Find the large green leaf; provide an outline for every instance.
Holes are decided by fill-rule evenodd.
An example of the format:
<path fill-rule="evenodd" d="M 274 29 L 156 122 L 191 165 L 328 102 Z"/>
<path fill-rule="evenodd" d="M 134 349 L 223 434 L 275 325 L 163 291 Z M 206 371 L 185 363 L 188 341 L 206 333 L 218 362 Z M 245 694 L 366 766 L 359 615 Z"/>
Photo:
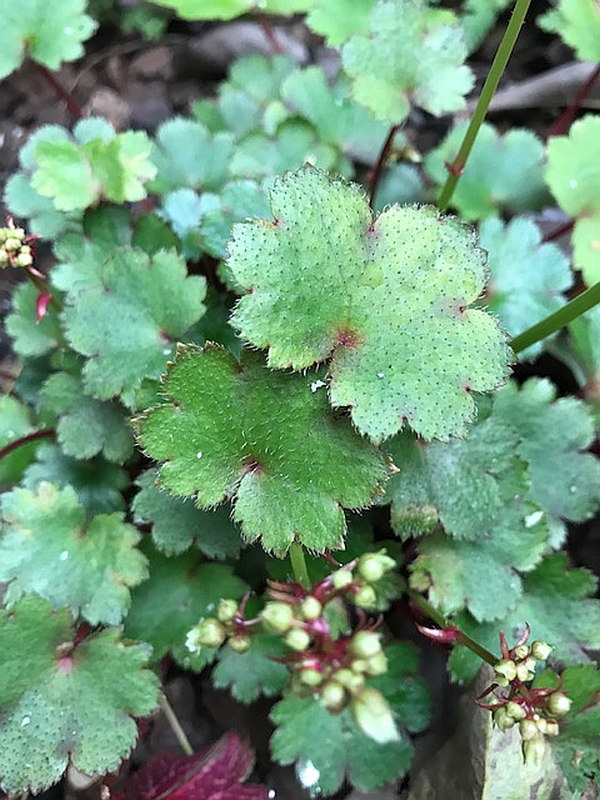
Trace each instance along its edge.
<path fill-rule="evenodd" d="M 379 493 L 387 472 L 387 464 L 381 453 L 354 433 L 348 421 L 332 417 L 324 393 L 311 390 L 315 376 L 294 376 L 266 370 L 259 357 L 245 352 L 240 364 L 227 350 L 213 345 L 203 350 L 190 346 L 180 348 L 175 364 L 170 366 L 164 381 L 164 392 L 171 402 L 148 411 L 137 420 L 140 442 L 147 454 L 166 463 L 160 471 L 159 484 L 175 495 L 196 497 L 198 508 L 209 508 L 229 497 L 235 500 L 234 517 L 248 542 L 260 539 L 265 549 L 283 554 L 295 539 L 316 551 L 342 546 L 346 525 L 343 508 L 360 508 L 371 504 Z"/>
<path fill-rule="evenodd" d="M 60 489 L 48 483 L 40 483 L 36 492 L 20 487 L 2 496 L 2 532 L 0 536 L 0 581 L 11 582 L 4 596 L 5 603 L 12 604 L 24 594 L 34 592 L 45 598 L 56 608 L 67 606 L 93 624 L 103 622 L 114 624 L 122 619 L 130 605 L 130 587 L 137 585 L 147 576 L 146 559 L 135 547 L 141 536 L 134 527 L 124 522 L 122 513 L 102 514 L 87 522 L 85 511 L 71 486 Z"/>
<path fill-rule="evenodd" d="M 435 208 L 392 207 L 373 220 L 366 198 L 358 188 L 309 168 L 277 179 L 271 197 L 274 222 L 250 222 L 236 226 L 229 247 L 229 269 L 245 290 L 231 321 L 254 346 L 269 348 L 268 362 L 271 367 L 301 369 L 332 356 L 330 394 L 333 406 L 350 406 L 352 418 L 360 432 L 379 442 L 407 425 L 426 438 L 463 435 L 476 410 L 471 391 L 489 391 L 502 382 L 507 372 L 509 356 L 504 337 L 493 318 L 482 311 L 468 308 L 483 290 L 485 278 L 484 258 L 471 233 L 454 219 L 440 217 Z"/>
<path fill-rule="evenodd" d="M 157 703 L 157 678 L 145 666 L 151 650 L 147 645 L 131 645 L 120 641 L 118 629 L 105 629 L 73 645 L 75 634 L 69 613 L 64 610 L 54 612 L 46 602 L 35 596 L 25 597 L 12 611 L 0 611 L 0 648 L 3 654 L 3 677 L 0 683 L 0 786 L 7 792 L 39 792 L 59 780 L 70 762 L 83 773 L 102 775 L 116 770 L 130 752 L 137 738 L 137 727 L 131 715 L 148 715 Z"/>

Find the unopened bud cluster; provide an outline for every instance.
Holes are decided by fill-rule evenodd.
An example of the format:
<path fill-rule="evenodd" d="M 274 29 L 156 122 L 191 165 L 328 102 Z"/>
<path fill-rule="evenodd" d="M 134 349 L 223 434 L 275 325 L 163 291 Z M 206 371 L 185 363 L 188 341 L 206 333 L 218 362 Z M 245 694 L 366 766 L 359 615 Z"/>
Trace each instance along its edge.
<path fill-rule="evenodd" d="M 557 719 L 567 714 L 571 706 L 571 700 L 559 689 L 526 685 L 533 681 L 537 662 L 546 660 L 553 650 L 552 646 L 542 641 L 535 641 L 529 646 L 523 640 L 511 650 L 507 649 L 504 637 L 500 636 L 504 657 L 495 664 L 495 683 L 485 694 L 494 693 L 491 702 L 482 705 L 492 710 L 494 723 L 504 732 L 517 724 L 523 741 L 523 751 L 527 761 L 539 764 L 544 757 L 546 746 L 544 736 L 558 736 L 560 730 Z"/>
<path fill-rule="evenodd" d="M 23 229 L 11 226 L 0 228 L 0 267 L 4 267 L 8 266 L 25 268 L 33 266 L 33 255 L 31 246 L 28 243 L 29 239 Z"/>
<path fill-rule="evenodd" d="M 372 611 L 377 605 L 377 596 L 374 584 L 378 583 L 388 572 L 396 567 L 396 562 L 383 551 L 375 553 L 365 553 L 357 561 L 342 568 L 332 575 L 333 586 L 336 590 L 349 592 L 356 607 Z"/>
<path fill-rule="evenodd" d="M 243 653 L 247 651 L 251 644 L 251 640 L 246 629 L 251 624 L 243 619 L 243 611 L 236 600 L 229 599 L 222 599 L 219 603 L 216 617 L 207 617 L 200 620 L 188 633 L 186 639 L 186 646 L 190 652 L 198 654 L 203 649 L 216 649 L 222 646 L 225 642 L 236 652 Z"/>

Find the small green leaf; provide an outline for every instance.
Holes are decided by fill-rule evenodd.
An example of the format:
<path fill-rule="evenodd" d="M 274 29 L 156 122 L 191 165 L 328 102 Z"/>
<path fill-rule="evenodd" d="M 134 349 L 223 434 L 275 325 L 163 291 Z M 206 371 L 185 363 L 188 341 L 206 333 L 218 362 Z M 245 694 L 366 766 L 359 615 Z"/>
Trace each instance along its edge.
<path fill-rule="evenodd" d="M 19 67 L 27 56 L 52 70 L 57 70 L 63 61 L 73 61 L 83 55 L 82 43 L 94 33 L 97 23 L 85 13 L 87 0 L 52 0 L 42 3 L 37 0 L 24 0 L 17 5 L 5 5 L 2 11 L 2 25 L 0 29 L 0 79 L 4 78 Z"/>
<path fill-rule="evenodd" d="M 464 97 L 473 86 L 473 73 L 464 63 L 467 53 L 461 30 L 450 12 L 431 9 L 423 0 L 390 0 L 376 5 L 371 15 L 368 34 L 353 36 L 342 49 L 343 67 L 353 80 L 353 93 L 356 100 L 372 110 L 377 117 L 398 125 L 407 117 L 411 103 L 437 115 L 462 109 L 465 105 Z"/>
<path fill-rule="evenodd" d="M 204 563 L 198 551 L 191 550 L 182 555 L 166 557 L 146 543 L 144 549 L 148 556 L 150 573 L 150 579 L 133 590 L 131 607 L 125 622 L 125 632 L 130 638 L 142 639 L 151 643 L 154 649 L 154 658 L 159 659 L 169 651 L 180 665 L 189 668 L 200 670 L 217 654 L 204 651 L 198 656 L 192 655 L 185 646 L 186 634 L 201 618 L 213 614 L 221 598 L 240 599 L 247 586 L 233 574 L 230 567 L 216 564 Z"/>
<path fill-rule="evenodd" d="M 283 643 L 281 637 L 263 634 L 253 634 L 250 648 L 245 654 L 239 654 L 226 645 L 219 651 L 218 662 L 212 674 L 212 681 L 217 688 L 228 688 L 236 699 L 244 703 L 250 703 L 256 700 L 260 695 L 271 696 L 279 694 L 289 681 L 290 673 L 286 665 L 275 660 L 288 655 L 289 649 Z"/>
<path fill-rule="evenodd" d="M 132 510 L 137 524 L 152 524 L 152 537 L 155 544 L 161 551 L 168 555 L 180 553 L 194 545 L 210 558 L 217 559 L 234 558 L 239 555 L 241 543 L 239 530 L 232 523 L 226 510 L 223 508 L 212 511 L 203 511 L 197 508 L 191 500 L 180 499 L 160 490 L 156 484 L 157 470 L 151 469 L 145 472 L 137 479 L 136 484 L 141 490 L 135 497 L 132 504 Z"/>
<path fill-rule="evenodd" d="M 44 318 L 38 323 L 36 319 L 36 302 L 39 292 L 33 285 L 28 282 L 20 284 L 16 289 L 12 298 L 12 309 L 5 321 L 5 330 L 13 340 L 12 345 L 15 352 L 22 357 L 29 357 L 43 355 L 55 349 L 59 344 L 62 338 L 56 309 L 50 305 Z"/>
<path fill-rule="evenodd" d="M 135 392 L 145 378 L 158 378 L 174 350 L 173 343 L 193 324 L 199 320 L 204 311 L 205 279 L 200 276 L 187 277 L 185 263 L 173 252 L 161 251 L 150 258 L 140 250 L 122 249 L 116 251 L 99 269 L 100 282 L 75 297 L 67 296 L 64 313 L 65 335 L 76 352 L 89 357 L 82 372 L 85 390 L 98 399 L 108 399 L 119 394 L 126 405 L 133 406 Z"/>
<path fill-rule="evenodd" d="M 558 6 L 538 18 L 538 24 L 545 30 L 559 35 L 567 45 L 574 49 L 579 60 L 600 61 L 600 14 L 595 0 L 559 0 Z"/>
<path fill-rule="evenodd" d="M 526 623 L 531 627 L 531 640 L 539 639 L 554 644 L 557 659 L 566 664 L 584 663 L 591 661 L 586 651 L 600 648 L 600 600 L 593 597 L 597 587 L 597 580 L 585 569 L 569 569 L 565 554 L 554 554 L 545 559 L 532 573 L 524 577 L 524 593 L 518 604 L 499 622 L 478 623 L 467 613 L 457 615 L 453 620 L 454 624 L 492 652 L 498 652 L 498 630 L 504 630 L 509 641 L 517 640 L 524 631 Z M 480 666 L 479 658 L 462 646 L 456 646 L 450 658 L 449 666 L 456 679 L 462 682 L 471 681 Z"/>
<path fill-rule="evenodd" d="M 426 439 L 463 435 L 476 410 L 471 391 L 490 391 L 504 380 L 510 353 L 495 320 L 484 312 L 467 308 L 481 293 L 485 279 L 484 259 L 470 232 L 454 219 L 441 217 L 433 207 L 392 207 L 373 220 L 365 195 L 355 186 L 308 168 L 277 179 L 270 198 L 275 222 L 250 222 L 236 226 L 229 247 L 229 269 L 247 293 L 239 302 L 231 321 L 254 346 L 269 348 L 268 362 L 271 367 L 300 369 L 331 357 L 330 399 L 334 406 L 350 406 L 352 418 L 359 431 L 378 443 L 408 424 Z"/>
<path fill-rule="evenodd" d="M 515 218 L 505 226 L 498 217 L 486 219 L 481 225 L 479 233 L 481 247 L 488 251 L 488 265 L 490 277 L 485 300 L 488 308 L 499 316 L 505 328 L 511 336 L 515 336 L 556 311 L 565 304 L 566 298 L 562 293 L 571 286 L 573 279 L 568 260 L 556 244 L 544 243 L 541 232 L 534 222 L 525 218 Z M 521 358 L 532 359 L 540 355 L 544 346 L 541 341 L 521 352 Z"/>
<path fill-rule="evenodd" d="M 484 123 L 481 127 L 465 168 L 452 196 L 451 203 L 465 220 L 479 220 L 496 212 L 507 210 L 518 212 L 535 210 L 541 207 L 546 199 L 546 192 L 543 182 L 544 145 L 536 135 L 527 130 L 513 129 L 501 137 L 492 125 Z M 463 123 L 454 127 L 438 148 L 429 153 L 425 160 L 425 169 L 430 178 L 438 184 L 443 184 L 447 176 L 446 162 L 452 163 L 457 154 L 468 124 Z"/>
<path fill-rule="evenodd" d="M 600 280 L 600 120 L 598 116 L 588 115 L 573 124 L 567 136 L 552 137 L 547 144 L 548 164 L 546 172 L 546 181 L 558 203 L 565 212 L 576 219 L 573 235 L 573 252 L 574 266 L 582 271 L 585 282 L 590 285 Z M 599 22 L 600 27 L 600 15 L 596 12 Z"/>
<path fill-rule="evenodd" d="M 129 484 L 129 478 L 125 470 L 98 457 L 90 460 L 80 460 L 68 457 L 57 445 L 45 443 L 38 446 L 36 460 L 26 469 L 23 484 L 27 489 L 35 489 L 43 482 L 48 482 L 62 488 L 68 486 L 74 489 L 81 504 L 85 507 L 88 517 L 124 510 L 125 504 L 122 492 Z"/>
<path fill-rule="evenodd" d="M 33 432 L 35 428 L 31 421 L 30 414 L 26 406 L 10 395 L 2 395 L 0 399 L 0 449 L 5 446 Z M 3 457 L 0 461 L 0 486 L 19 482 L 25 469 L 35 456 L 36 449 L 39 445 L 39 441 L 35 441 L 19 447 L 11 453 Z"/>
<path fill-rule="evenodd" d="M 41 483 L 35 492 L 28 489 L 17 488 L 2 497 L 2 511 L 3 529 L 0 540 L 0 581 L 11 582 L 3 600 L 11 605 L 27 592 L 37 592 L 56 608 L 68 605 L 75 614 L 79 613 L 92 624 L 103 622 L 114 624 L 120 622 L 130 604 L 129 588 L 138 584 L 147 576 L 146 558 L 134 547 L 141 537 L 134 527 L 125 523 L 121 513 L 99 515 L 86 524 L 84 507 L 80 504 L 73 488 L 60 489 L 48 483 Z"/>
<path fill-rule="evenodd" d="M 360 508 L 371 504 L 380 491 L 388 470 L 382 454 L 355 434 L 347 420 L 335 420 L 329 411 L 325 394 L 311 391 L 312 376 L 292 376 L 266 370 L 258 356 L 245 352 L 240 363 L 222 347 L 211 346 L 203 350 L 189 346 L 180 348 L 174 365 L 170 366 L 164 381 L 164 392 L 171 402 L 148 411 L 136 421 L 141 445 L 151 457 L 167 462 L 161 469 L 158 483 L 177 496 L 195 496 L 199 508 L 209 508 L 229 497 L 234 498 L 234 516 L 248 542 L 260 540 L 266 550 L 284 554 L 295 539 L 317 552 L 342 546 L 347 525 L 342 508 Z"/>
<path fill-rule="evenodd" d="M 101 452 L 107 460 L 122 464 L 130 456 L 133 448 L 133 438 L 124 418 L 124 409 L 116 403 L 101 402 L 85 395 L 79 376 L 71 375 L 65 372 L 59 372 L 52 375 L 45 383 L 40 394 L 45 408 L 59 415 L 57 427 L 57 438 L 65 454 L 78 459 L 89 459 Z"/>
<path fill-rule="evenodd" d="M 24 598 L 12 611 L 0 611 L 0 648 L 3 654 L 3 679 L 0 683 L 0 786 L 7 792 L 31 792 L 36 794 L 59 780 L 70 762 L 82 772 L 94 775 L 115 771 L 132 750 L 138 735 L 137 727 L 131 715 L 146 716 L 157 704 L 158 682 L 153 673 L 144 668 L 149 656 L 149 646 L 140 644 L 133 645 L 120 642 L 118 629 L 105 629 L 73 645 L 75 633 L 68 611 L 53 611 L 43 599 L 31 596 Z"/>
<path fill-rule="evenodd" d="M 315 6 L 305 21 L 313 31 L 324 36 L 327 43 L 330 47 L 338 47 L 353 35 L 359 34 L 366 35 L 369 30 L 369 19 L 376 0 L 356 0 L 350 5 L 344 0 L 316 0 Z"/>

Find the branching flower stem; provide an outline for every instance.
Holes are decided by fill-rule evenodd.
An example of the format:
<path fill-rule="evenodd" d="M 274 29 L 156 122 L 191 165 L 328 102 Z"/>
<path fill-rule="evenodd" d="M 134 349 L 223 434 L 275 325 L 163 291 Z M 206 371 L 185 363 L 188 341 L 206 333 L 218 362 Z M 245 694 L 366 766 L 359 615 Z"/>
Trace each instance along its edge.
<path fill-rule="evenodd" d="M 442 629 L 451 627 L 451 625 L 437 609 L 435 609 L 421 594 L 408 588 L 407 592 L 410 599 L 421 611 L 438 625 Z M 456 629 L 456 641 L 465 646 L 481 659 L 492 666 L 498 662 L 499 658 L 489 651 L 466 634 L 458 629 Z"/>
<path fill-rule="evenodd" d="M 442 211 L 446 210 L 458 181 L 463 171 L 476 139 L 477 135 L 486 115 L 493 96 L 510 57 L 531 2 L 531 0 L 517 0 L 510 20 L 489 71 L 480 95 L 473 115 L 457 155 L 453 162 L 447 165 L 448 175 L 438 200 L 438 208 Z"/>
<path fill-rule="evenodd" d="M 560 309 L 513 338 L 511 342 L 511 346 L 515 353 L 519 352 L 556 332 L 595 306 L 600 303 L 600 281 L 574 298 Z"/>

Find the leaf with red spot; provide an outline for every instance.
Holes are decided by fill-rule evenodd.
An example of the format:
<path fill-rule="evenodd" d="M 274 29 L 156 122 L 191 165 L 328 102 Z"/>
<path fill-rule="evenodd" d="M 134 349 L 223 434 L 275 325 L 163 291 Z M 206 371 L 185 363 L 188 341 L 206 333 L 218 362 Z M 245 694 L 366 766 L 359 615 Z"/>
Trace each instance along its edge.
<path fill-rule="evenodd" d="M 70 763 L 82 772 L 99 775 L 116 770 L 123 758 L 128 756 L 137 738 L 137 726 L 132 716 L 148 715 L 156 705 L 158 685 L 155 675 L 145 668 L 151 649 L 147 644 L 129 644 L 121 641 L 119 629 L 109 628 L 81 639 L 67 610 L 54 611 L 46 601 L 36 596 L 26 596 L 10 611 L 0 611 L 0 651 L 3 655 L 0 685 L 0 788 L 8 793 L 36 793 L 58 781 Z"/>
<path fill-rule="evenodd" d="M 254 754 L 248 743 L 242 740 L 234 732 L 229 732 L 210 748 L 198 754 L 181 758 L 171 754 L 159 755 L 147 762 L 128 782 L 124 791 L 113 795 L 113 800 L 268 800 L 268 789 L 262 785 L 241 786 L 248 776 L 254 764 Z"/>

